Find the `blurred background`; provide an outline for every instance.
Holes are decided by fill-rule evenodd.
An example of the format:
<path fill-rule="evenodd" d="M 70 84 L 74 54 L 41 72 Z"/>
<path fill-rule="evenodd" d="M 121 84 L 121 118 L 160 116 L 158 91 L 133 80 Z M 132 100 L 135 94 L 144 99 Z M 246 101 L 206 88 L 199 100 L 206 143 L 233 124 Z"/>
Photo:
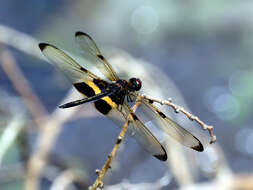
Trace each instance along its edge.
<path fill-rule="evenodd" d="M 169 157 L 168 162 L 161 162 L 147 153 L 131 138 L 126 139 L 104 180 L 106 189 L 215 189 L 253 189 L 253 145 L 253 106 L 253 62 L 253 4 L 251 0 L 239 1 L 234 0 L 228 1 L 221 0 L 165 1 L 160 0 L 152 1 L 134 0 L 124 1 L 102 1 L 32 0 L 1 0 L 0 5 L 0 162 L 0 190 L 33 189 L 87 189 L 96 179 L 95 169 L 102 167 L 114 144 L 120 130 L 109 120 L 96 112 L 90 104 L 60 111 L 57 106 L 78 96 L 64 76 L 45 60 L 37 45 L 41 41 L 50 43 L 67 51 L 77 59 L 81 59 L 79 50 L 74 40 L 74 32 L 83 31 L 91 35 L 105 56 L 120 75 L 126 79 L 133 76 L 143 79 L 143 93 L 166 99 L 171 97 L 174 102 L 183 106 L 206 123 L 214 126 L 217 143 L 209 145 L 210 138 L 207 131 L 203 131 L 197 123 L 189 121 L 183 114 L 175 114 L 171 108 L 165 112 L 203 141 L 206 150 L 201 154 L 183 147 L 170 139 L 164 141 Z M 92 66 L 84 66 L 92 70 Z"/>

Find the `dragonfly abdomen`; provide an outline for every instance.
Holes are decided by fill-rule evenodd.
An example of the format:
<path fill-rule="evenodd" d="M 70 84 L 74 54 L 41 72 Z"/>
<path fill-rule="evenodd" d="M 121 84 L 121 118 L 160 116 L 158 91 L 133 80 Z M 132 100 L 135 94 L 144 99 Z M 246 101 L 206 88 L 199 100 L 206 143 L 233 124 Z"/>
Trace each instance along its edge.
<path fill-rule="evenodd" d="M 91 97 L 95 95 L 99 94 L 104 91 L 107 87 L 108 84 L 102 81 L 96 80 L 92 80 L 94 81 L 86 81 L 78 83 L 75 83 L 73 84 L 78 91 L 87 97 Z M 117 107 L 117 102 L 115 102 L 117 98 L 116 96 L 112 95 L 108 96 L 107 96 L 100 99 L 95 102 L 94 103 L 95 108 L 101 113 L 105 115 L 109 113 L 111 109 L 113 109 Z"/>
<path fill-rule="evenodd" d="M 75 83 L 73 84 L 74 86 L 79 92 L 87 97 L 90 97 L 95 95 L 95 93 L 94 89 L 84 82 L 79 82 L 81 83 Z"/>

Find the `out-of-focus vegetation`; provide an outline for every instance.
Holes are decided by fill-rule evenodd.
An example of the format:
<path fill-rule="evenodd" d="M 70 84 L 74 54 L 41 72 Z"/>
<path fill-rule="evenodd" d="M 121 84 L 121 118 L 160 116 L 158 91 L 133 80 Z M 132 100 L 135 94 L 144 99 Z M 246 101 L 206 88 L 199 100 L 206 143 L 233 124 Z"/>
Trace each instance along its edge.
<path fill-rule="evenodd" d="M 56 0 L 52 1 L 2 0 L 0 4 L 0 136 L 0 190 L 21 189 L 33 189 L 26 184 L 34 184 L 34 177 L 38 176 L 38 185 L 43 189 L 61 189 L 66 186 L 70 189 L 86 189 L 96 179 L 95 168 L 101 168 L 117 137 L 119 130 L 112 122 L 98 114 L 89 104 L 76 109 L 58 110 L 57 106 L 68 98 L 72 100 L 78 95 L 74 92 L 67 92 L 71 85 L 63 76 L 44 60 L 37 46 L 38 41 L 48 42 L 66 50 L 78 58 L 80 54 L 74 40 L 74 33 L 79 30 L 89 33 L 95 40 L 104 54 L 110 61 L 117 72 L 127 79 L 130 75 L 143 78 L 143 91 L 156 97 L 167 98 L 171 97 L 176 103 L 188 108 L 205 122 L 214 126 L 217 137 L 217 143 L 209 146 L 207 132 L 198 130 L 198 124 L 188 121 L 182 114 L 175 114 L 168 108 L 167 113 L 203 141 L 206 151 L 202 153 L 195 153 L 172 142 L 168 143 L 169 161 L 165 163 L 160 162 L 148 154 L 131 138 L 127 138 L 113 165 L 106 178 L 105 183 L 107 189 L 123 189 L 123 187 L 134 189 L 175 189 L 199 188 L 204 189 L 252 189 L 253 123 L 253 89 L 251 85 L 253 81 L 253 5 L 250 0 L 240 1 L 208 0 L 180 1 L 132 1 L 65 1 Z M 42 168 L 43 173 L 38 173 L 37 168 Z"/>

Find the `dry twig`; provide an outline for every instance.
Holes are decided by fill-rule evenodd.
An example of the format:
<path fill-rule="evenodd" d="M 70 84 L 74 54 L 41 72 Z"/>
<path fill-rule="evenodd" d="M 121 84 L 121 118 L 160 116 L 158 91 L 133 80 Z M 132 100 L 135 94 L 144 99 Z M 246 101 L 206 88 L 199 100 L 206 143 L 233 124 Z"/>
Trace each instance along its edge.
<path fill-rule="evenodd" d="M 121 143 L 124 137 L 129 125 L 129 122 L 133 119 L 131 113 L 128 116 L 126 121 L 122 128 L 122 129 L 118 137 L 115 145 L 114 146 L 112 151 L 108 157 L 107 161 L 106 162 L 101 170 L 97 170 L 96 172 L 98 175 L 97 179 L 96 180 L 93 185 L 88 189 L 92 190 L 96 190 L 98 187 L 101 188 L 103 187 L 103 181 L 102 183 L 103 178 L 105 175 L 107 171 L 111 166 L 111 162 L 112 162 Z M 139 99 L 138 97 L 135 104 L 132 108 L 132 113 L 135 113 L 138 107 L 140 106 L 141 102 L 141 96 Z"/>
<path fill-rule="evenodd" d="M 24 122 L 22 118 L 22 116 L 17 116 L 12 119 L 12 120 L 5 129 L 0 137 L 0 166 L 2 166 L 2 164 L 3 158 L 10 146 L 14 143 L 20 132 L 24 127 Z"/>
<path fill-rule="evenodd" d="M 46 60 L 42 55 L 37 45 L 39 42 L 39 41 L 29 35 L 26 34 L 11 28 L 5 25 L 0 24 L 0 43 L 5 44 L 21 51 L 27 54 L 35 57 L 42 60 Z"/>
<path fill-rule="evenodd" d="M 168 171 L 167 173 L 166 171 L 162 177 L 153 182 L 149 182 L 131 183 L 131 182 L 127 180 L 123 180 L 123 181 L 117 184 L 111 185 L 109 187 L 109 185 L 105 187 L 105 190 L 116 190 L 120 189 L 141 190 L 148 190 L 146 189 L 158 190 L 165 189 L 166 185 L 167 187 L 171 181 L 172 178 Z"/>
<path fill-rule="evenodd" d="M 204 130 L 208 130 L 211 138 L 210 144 L 216 142 L 216 137 L 213 132 L 213 126 L 208 125 L 206 124 L 202 121 L 196 116 L 193 115 L 184 109 L 184 108 L 177 105 L 173 103 L 171 99 L 166 100 L 162 100 L 145 95 L 140 95 L 142 98 L 153 101 L 154 102 L 160 103 L 162 105 L 167 105 L 173 108 L 176 114 L 177 113 L 182 112 L 184 114 L 191 120 L 193 121 L 194 120 L 201 125 L 202 129 Z"/>
<path fill-rule="evenodd" d="M 40 128 L 42 127 L 41 125 L 41 121 L 42 117 L 44 119 L 48 117 L 48 114 L 46 110 L 43 105 L 33 91 L 30 84 L 29 83 L 26 79 L 22 72 L 19 68 L 14 58 L 11 54 L 7 49 L 3 48 L 3 49 L 0 53 L 0 58 L 1 64 L 0 64 L 16 90 L 21 97 L 22 97 L 25 104 L 32 115 L 37 126 Z"/>
<path fill-rule="evenodd" d="M 52 114 L 49 120 L 46 121 L 43 125 L 43 130 L 41 130 L 41 133 L 36 143 L 38 145 L 37 146 L 28 163 L 27 173 L 26 184 L 26 189 L 29 190 L 36 190 L 40 189 L 39 186 L 39 180 L 42 174 L 43 170 L 46 166 L 48 161 L 48 157 L 54 145 L 61 130 L 62 125 L 72 117 L 75 112 L 78 108 L 79 107 L 75 107 L 66 112 L 61 109 L 57 108 Z M 64 102 L 68 101 L 73 95 L 73 91 L 71 91 L 63 101 Z"/>
<path fill-rule="evenodd" d="M 79 180 L 79 176 L 77 172 L 75 170 L 71 169 L 66 169 L 68 170 L 63 171 L 54 181 L 51 187 L 50 186 L 50 190 L 63 190 L 68 189 L 68 185 L 69 187 L 75 180 Z"/>

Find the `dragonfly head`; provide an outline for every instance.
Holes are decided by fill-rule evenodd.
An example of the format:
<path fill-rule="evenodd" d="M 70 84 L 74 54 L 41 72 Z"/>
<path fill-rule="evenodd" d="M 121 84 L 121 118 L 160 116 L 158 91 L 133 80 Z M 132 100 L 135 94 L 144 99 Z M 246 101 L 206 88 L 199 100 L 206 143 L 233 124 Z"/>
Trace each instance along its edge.
<path fill-rule="evenodd" d="M 128 88 L 132 91 L 139 91 L 141 89 L 142 85 L 142 83 L 140 79 L 136 78 L 131 78 L 129 79 Z"/>

